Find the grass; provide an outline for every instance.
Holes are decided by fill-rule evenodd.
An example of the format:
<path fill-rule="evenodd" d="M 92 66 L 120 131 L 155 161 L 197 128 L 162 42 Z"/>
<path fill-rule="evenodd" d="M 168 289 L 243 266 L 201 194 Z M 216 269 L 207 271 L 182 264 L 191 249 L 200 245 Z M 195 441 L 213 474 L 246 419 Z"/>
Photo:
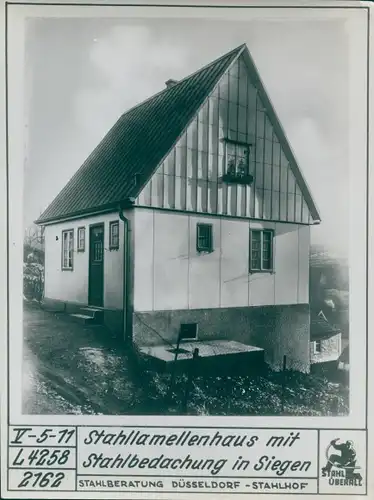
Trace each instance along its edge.
<path fill-rule="evenodd" d="M 187 375 L 180 375 L 176 377 L 173 390 L 169 392 L 170 375 L 148 372 L 142 380 L 148 379 L 147 395 L 158 406 L 163 402 L 163 413 L 187 413 L 191 415 L 224 415 L 231 416 L 258 415 L 263 416 L 278 415 L 301 416 L 347 415 L 349 411 L 348 405 L 349 395 L 348 388 L 338 383 L 333 383 L 323 376 L 290 371 L 285 372 L 285 385 L 283 391 L 283 373 L 269 370 L 261 376 L 198 376 L 192 381 L 186 403 Z"/>

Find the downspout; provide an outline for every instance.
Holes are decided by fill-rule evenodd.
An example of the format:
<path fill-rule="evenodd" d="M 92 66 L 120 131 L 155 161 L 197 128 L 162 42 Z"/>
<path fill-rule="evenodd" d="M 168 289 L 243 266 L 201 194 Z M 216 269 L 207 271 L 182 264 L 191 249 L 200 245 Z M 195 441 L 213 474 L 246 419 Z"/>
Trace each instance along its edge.
<path fill-rule="evenodd" d="M 131 240 L 130 235 L 131 231 L 129 219 L 123 215 L 123 209 L 120 204 L 118 211 L 119 219 L 124 223 L 124 236 L 125 240 L 124 244 L 123 263 L 123 319 L 122 323 L 123 333 L 123 338 L 126 346 L 129 346 L 131 339 L 130 325 L 129 318 L 129 294 L 130 264 L 130 246 Z"/>

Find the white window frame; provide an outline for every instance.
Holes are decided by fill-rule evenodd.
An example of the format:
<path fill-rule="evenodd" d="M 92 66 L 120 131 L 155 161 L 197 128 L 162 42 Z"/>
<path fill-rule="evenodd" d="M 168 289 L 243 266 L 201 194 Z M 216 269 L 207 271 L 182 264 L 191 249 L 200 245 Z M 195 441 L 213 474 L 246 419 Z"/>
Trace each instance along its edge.
<path fill-rule="evenodd" d="M 208 223 L 197 223 L 196 228 L 196 248 L 197 252 L 202 253 L 209 253 L 213 252 L 213 225 Z M 208 245 L 207 246 L 203 246 L 200 244 L 202 237 L 200 232 L 203 230 L 207 230 L 207 234 L 206 237 L 208 241 Z"/>
<path fill-rule="evenodd" d="M 250 145 L 239 141 L 229 140 L 225 139 L 225 161 L 226 169 L 225 167 L 226 174 L 236 176 L 248 176 L 249 174 Z M 246 160 L 243 166 L 244 170 L 239 172 L 239 156 L 236 151 L 237 148 L 243 148 L 245 153 L 243 158 L 247 159 Z M 235 157 L 235 165 L 229 165 L 229 157 Z M 229 148 L 235 148 L 235 155 L 230 154 Z"/>
<path fill-rule="evenodd" d="M 111 221 L 109 224 L 109 249 L 112 250 L 118 250 L 119 248 L 120 233 L 119 230 L 119 221 L 117 220 L 115 221 Z M 117 227 L 118 228 L 117 237 L 117 243 L 113 244 L 113 227 Z"/>
<path fill-rule="evenodd" d="M 77 251 L 79 252 L 83 252 L 85 251 L 86 233 L 86 228 L 83 226 L 77 228 Z M 80 237 L 80 232 L 83 231 L 83 238 Z M 81 247 L 81 242 L 83 239 L 83 244 Z"/>
<path fill-rule="evenodd" d="M 61 254 L 61 262 L 62 270 L 73 270 L 74 260 L 74 229 L 62 230 Z M 65 235 L 67 235 L 66 237 L 65 239 Z"/>
<path fill-rule="evenodd" d="M 258 229 L 252 228 L 254 229 L 250 229 L 250 233 L 249 264 L 249 269 L 251 273 L 261 272 L 264 273 L 274 273 L 274 231 L 271 229 Z M 261 234 L 260 241 L 260 268 L 254 268 L 253 266 L 252 251 L 253 233 L 257 232 Z M 263 253 L 263 236 L 265 232 L 270 234 L 270 268 L 265 268 L 263 264 L 264 264 Z"/>

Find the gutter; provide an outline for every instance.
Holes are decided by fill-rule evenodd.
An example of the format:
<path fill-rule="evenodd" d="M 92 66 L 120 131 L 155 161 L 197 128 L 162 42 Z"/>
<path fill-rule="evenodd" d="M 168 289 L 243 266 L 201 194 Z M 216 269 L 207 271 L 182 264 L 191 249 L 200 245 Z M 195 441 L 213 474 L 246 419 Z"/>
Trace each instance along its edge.
<path fill-rule="evenodd" d="M 37 225 L 41 225 L 45 226 L 47 225 L 54 224 L 66 221 L 71 220 L 89 217 L 115 211 L 118 206 L 118 202 L 116 203 L 107 204 L 96 208 L 87 209 L 75 212 L 61 216 L 57 217 L 48 218 L 44 219 L 40 217 L 33 222 Z"/>
<path fill-rule="evenodd" d="M 123 337 L 126 346 L 129 346 L 131 342 L 131 323 L 129 320 L 129 294 L 130 286 L 129 288 L 130 274 L 130 250 L 131 236 L 130 238 L 131 231 L 130 222 L 128 218 L 123 215 L 123 206 L 120 204 L 118 208 L 118 215 L 120 219 L 124 224 L 124 239 L 123 266 Z"/>

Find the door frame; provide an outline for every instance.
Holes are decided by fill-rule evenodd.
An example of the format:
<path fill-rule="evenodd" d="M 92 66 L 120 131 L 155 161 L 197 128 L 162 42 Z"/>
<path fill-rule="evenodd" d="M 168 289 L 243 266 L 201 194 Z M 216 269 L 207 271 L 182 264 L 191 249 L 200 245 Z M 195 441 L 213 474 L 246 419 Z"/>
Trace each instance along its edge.
<path fill-rule="evenodd" d="M 104 284 L 105 279 L 104 264 L 105 264 L 104 260 L 105 250 L 105 222 L 95 223 L 89 224 L 88 239 L 89 239 L 88 244 L 88 298 L 87 302 L 89 306 L 100 308 L 104 308 L 104 290 L 105 282 Z M 96 227 L 103 227 L 103 248 L 102 271 L 103 275 L 102 286 L 102 306 L 92 305 L 90 299 L 90 295 L 91 273 L 91 252 L 92 254 L 91 245 L 91 230 Z"/>

